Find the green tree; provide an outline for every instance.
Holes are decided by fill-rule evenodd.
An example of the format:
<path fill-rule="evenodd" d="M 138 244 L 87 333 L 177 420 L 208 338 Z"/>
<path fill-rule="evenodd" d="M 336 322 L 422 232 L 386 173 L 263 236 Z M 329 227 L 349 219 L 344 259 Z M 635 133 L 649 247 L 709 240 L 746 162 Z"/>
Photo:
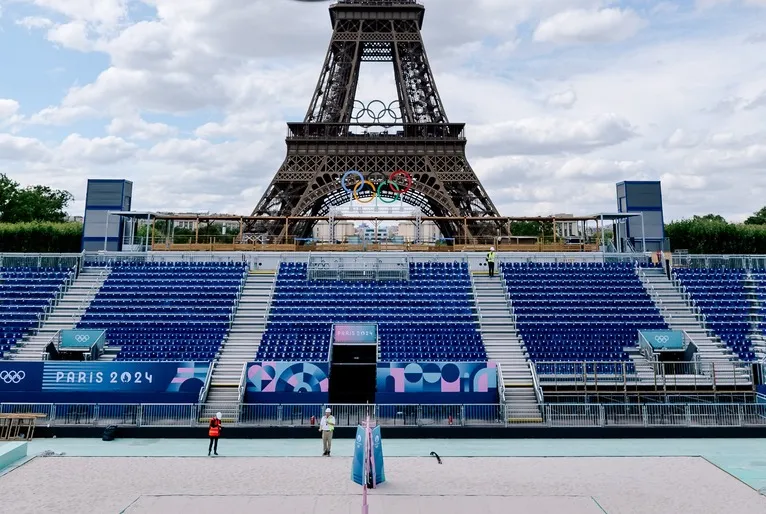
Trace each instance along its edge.
<path fill-rule="evenodd" d="M 758 211 L 748 218 L 743 222 L 747 225 L 766 225 L 766 207 L 763 207 Z"/>
<path fill-rule="evenodd" d="M 691 219 L 701 221 L 706 221 L 722 223 L 728 223 L 726 219 L 720 215 L 714 214 L 708 214 L 701 216 L 696 215 Z"/>
<path fill-rule="evenodd" d="M 60 223 L 65 221 L 67 216 L 65 209 L 74 198 L 70 192 L 60 190 L 56 190 L 46 186 L 32 186 L 24 188 L 4 174 L 0 174 L 0 222 L 7 223 L 26 223 L 31 222 Z"/>

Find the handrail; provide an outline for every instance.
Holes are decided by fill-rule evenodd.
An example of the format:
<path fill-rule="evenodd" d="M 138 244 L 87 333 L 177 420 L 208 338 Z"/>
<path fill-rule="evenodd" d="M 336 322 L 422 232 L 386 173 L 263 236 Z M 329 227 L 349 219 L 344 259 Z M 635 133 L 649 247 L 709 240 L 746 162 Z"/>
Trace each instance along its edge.
<path fill-rule="evenodd" d="M 539 407 L 542 408 L 544 403 L 544 395 L 537 373 L 535 363 L 529 360 L 529 364 L 532 376 L 533 384 L 534 391 Z"/>
<path fill-rule="evenodd" d="M 73 313 L 71 319 L 74 325 L 79 317 L 81 319 L 87 309 L 87 305 L 95 299 L 95 295 L 103 286 L 106 279 L 102 280 L 106 273 L 110 271 L 108 267 L 104 267 L 86 294 L 78 307 Z"/>
<path fill-rule="evenodd" d="M 497 361 L 496 366 L 497 370 L 498 388 L 499 399 L 501 404 L 504 405 L 506 404 L 505 391 L 506 393 L 506 387 L 505 387 L 501 364 Z"/>
<path fill-rule="evenodd" d="M 215 361 L 211 361 L 203 388 L 200 390 L 199 397 L 199 402 L 201 403 L 208 398 L 207 397 L 212 379 Z"/>
<path fill-rule="evenodd" d="M 272 301 L 274 296 L 279 273 L 279 269 L 282 261 L 281 262 L 281 258 L 277 265 L 277 269 L 274 274 L 274 277 L 268 299 L 267 298 L 266 307 L 264 313 L 264 326 L 268 322 Z"/>
<path fill-rule="evenodd" d="M 246 375 L 248 363 L 243 363 L 238 390 L 238 401 L 240 405 L 243 402 L 246 390 Z"/>

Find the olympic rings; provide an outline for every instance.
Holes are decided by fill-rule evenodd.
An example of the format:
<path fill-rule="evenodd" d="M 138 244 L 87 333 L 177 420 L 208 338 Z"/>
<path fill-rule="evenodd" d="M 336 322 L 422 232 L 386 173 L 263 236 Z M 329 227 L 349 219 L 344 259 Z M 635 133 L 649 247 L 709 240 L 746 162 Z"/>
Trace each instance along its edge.
<path fill-rule="evenodd" d="M 383 181 L 376 187 L 373 182 L 364 178 L 363 174 L 356 170 L 350 170 L 345 173 L 341 180 L 341 186 L 344 191 L 355 200 L 364 204 L 370 203 L 375 199 L 379 197 L 383 203 L 392 203 L 401 200 L 401 196 L 408 192 L 413 187 L 413 180 L 409 173 L 401 169 L 393 172 L 388 179 Z M 360 194 L 364 189 L 368 184 L 372 193 L 366 201 L 361 199 Z M 390 191 L 396 194 L 393 198 L 389 200 L 383 195 L 383 186 L 388 186 Z M 347 180 L 351 175 L 360 178 L 354 185 L 352 190 L 347 185 Z M 406 182 L 406 187 L 402 188 L 397 179 L 404 179 Z"/>
<path fill-rule="evenodd" d="M 25 377 L 25 371 L 17 371 L 13 370 L 9 371 L 4 370 L 0 372 L 0 381 L 9 384 L 13 383 L 16 384 L 20 383 Z"/>

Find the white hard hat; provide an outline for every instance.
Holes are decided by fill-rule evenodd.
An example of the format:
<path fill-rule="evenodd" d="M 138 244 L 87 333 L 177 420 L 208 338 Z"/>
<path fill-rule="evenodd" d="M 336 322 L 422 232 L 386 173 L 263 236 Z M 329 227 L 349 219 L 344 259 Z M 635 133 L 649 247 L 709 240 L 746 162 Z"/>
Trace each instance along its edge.
<path fill-rule="evenodd" d="M 325 411 L 325 413 L 331 413 L 331 409 L 329 408 L 328 407 Z"/>
<path fill-rule="evenodd" d="M 491 246 L 490 251 L 495 251 L 495 247 L 492 247 Z"/>
<path fill-rule="evenodd" d="M 216 414 L 216 418 L 220 420 L 222 419 L 222 414 L 221 412 L 217 412 Z"/>

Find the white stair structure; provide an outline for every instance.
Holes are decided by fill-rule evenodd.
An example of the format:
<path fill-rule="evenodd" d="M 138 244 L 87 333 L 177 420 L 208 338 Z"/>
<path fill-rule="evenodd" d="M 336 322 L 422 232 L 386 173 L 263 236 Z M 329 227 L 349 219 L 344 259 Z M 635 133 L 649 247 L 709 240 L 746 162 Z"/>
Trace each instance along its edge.
<path fill-rule="evenodd" d="M 668 279 L 664 271 L 659 268 L 639 268 L 637 271 L 644 287 L 660 311 L 663 317 L 671 330 L 685 331 L 697 348 L 701 364 L 711 364 L 715 366 L 716 374 L 715 382 L 719 385 L 746 385 L 750 380 L 746 373 L 735 373 L 734 362 L 739 360 L 718 337 L 714 336 L 705 326 L 701 314 L 696 310 L 687 294 L 683 291 L 680 285 Z M 702 384 L 699 377 L 693 375 L 686 377 L 682 375 L 673 376 L 673 382 L 678 383 L 684 382 Z M 709 365 L 706 369 L 713 369 Z M 672 382 L 668 377 L 667 382 Z"/>
<path fill-rule="evenodd" d="M 80 320 L 109 275 L 111 268 L 101 267 L 85 267 L 64 294 L 45 321 L 39 331 L 33 335 L 24 337 L 11 352 L 10 356 L 11 360 L 37 361 L 41 360 L 46 347 L 60 330 L 73 329 Z"/>
<path fill-rule="evenodd" d="M 238 410 L 230 411 L 238 408 L 240 382 L 244 363 L 255 360 L 263 333 L 264 333 L 276 281 L 276 270 L 251 270 L 247 276 L 231 327 L 219 353 L 218 359 L 214 364 L 203 417 L 208 418 L 220 410 L 226 419 L 236 418 Z"/>
<path fill-rule="evenodd" d="M 486 272 L 473 272 L 471 276 L 473 281 L 477 311 L 483 341 L 489 360 L 498 363 L 500 375 L 497 380 L 502 381 L 501 391 L 504 387 L 504 400 L 509 423 L 542 423 L 541 413 L 535 392 L 532 374 L 523 342 L 517 331 L 507 298 L 505 284 L 501 274 L 490 278 Z"/>
<path fill-rule="evenodd" d="M 766 360 L 766 336 L 763 332 L 761 327 L 766 327 L 764 317 L 761 310 L 764 303 L 758 296 L 762 289 L 761 283 L 766 285 L 766 274 L 759 272 L 749 272 L 746 277 L 745 283 L 745 287 L 750 305 L 751 335 L 752 347 L 758 361 Z"/>

